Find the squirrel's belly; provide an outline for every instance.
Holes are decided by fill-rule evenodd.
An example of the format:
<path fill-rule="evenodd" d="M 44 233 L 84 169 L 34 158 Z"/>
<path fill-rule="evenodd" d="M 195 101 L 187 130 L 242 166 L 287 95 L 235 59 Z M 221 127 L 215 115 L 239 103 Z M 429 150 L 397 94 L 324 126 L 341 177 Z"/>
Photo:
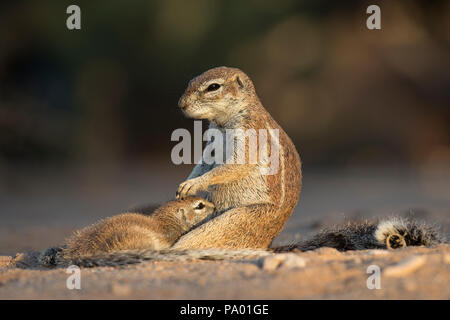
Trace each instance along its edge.
<path fill-rule="evenodd" d="M 237 207 L 240 207 L 252 204 L 265 203 L 271 202 L 264 177 L 258 173 L 256 173 L 239 180 L 223 184 L 219 184 L 211 186 L 208 189 L 210 201 L 214 203 L 218 211 L 222 211 Z"/>

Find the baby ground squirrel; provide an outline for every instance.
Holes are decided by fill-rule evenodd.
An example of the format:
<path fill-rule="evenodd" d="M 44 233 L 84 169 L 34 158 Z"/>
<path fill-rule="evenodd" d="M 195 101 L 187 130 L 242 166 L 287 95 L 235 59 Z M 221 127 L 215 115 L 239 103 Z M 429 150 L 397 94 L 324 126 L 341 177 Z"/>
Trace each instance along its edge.
<path fill-rule="evenodd" d="M 255 165 L 247 161 L 243 164 L 238 164 L 236 151 L 232 156 L 235 163 L 216 163 L 208 164 L 203 160 L 194 168 L 188 179 L 179 186 L 177 197 L 181 199 L 202 192 L 207 192 L 207 198 L 215 204 L 218 216 L 180 238 L 173 247 L 174 249 L 235 248 L 267 248 L 273 240 L 280 232 L 296 206 L 300 195 L 302 175 L 300 158 L 294 145 L 289 137 L 264 108 L 257 95 L 253 83 L 245 73 L 236 68 L 218 67 L 209 70 L 190 81 L 189 85 L 179 101 L 179 106 L 189 118 L 210 120 L 210 129 L 218 129 L 222 133 L 224 144 L 226 144 L 226 129 L 256 130 L 263 129 L 277 129 L 279 134 L 276 142 L 279 155 L 279 170 L 272 175 L 263 174 L 261 169 L 264 165 L 259 158 Z M 227 159 L 224 146 L 223 159 Z M 256 148 L 259 154 L 259 144 Z"/>
<path fill-rule="evenodd" d="M 138 213 L 125 213 L 108 218 L 85 228 L 75 233 L 58 252 L 59 258 L 70 260 L 83 256 L 114 252 L 122 250 L 146 249 L 153 250 L 160 250 L 169 248 L 180 236 L 188 231 L 194 226 L 211 217 L 214 213 L 214 205 L 210 202 L 204 199 L 197 197 L 191 197 L 181 200 L 171 201 L 157 208 L 153 213 L 146 215 Z"/>

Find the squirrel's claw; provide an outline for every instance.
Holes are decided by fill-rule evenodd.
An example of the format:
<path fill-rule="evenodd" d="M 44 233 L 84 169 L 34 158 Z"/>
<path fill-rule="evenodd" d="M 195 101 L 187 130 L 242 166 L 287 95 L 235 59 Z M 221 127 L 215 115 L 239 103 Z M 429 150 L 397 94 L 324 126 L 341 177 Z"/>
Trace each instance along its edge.
<path fill-rule="evenodd" d="M 176 198 L 179 199 L 184 199 L 190 196 L 195 196 L 198 191 L 202 189 L 203 185 L 200 179 L 198 178 L 194 178 L 189 180 L 188 180 L 180 184 L 178 190 L 176 194 Z"/>

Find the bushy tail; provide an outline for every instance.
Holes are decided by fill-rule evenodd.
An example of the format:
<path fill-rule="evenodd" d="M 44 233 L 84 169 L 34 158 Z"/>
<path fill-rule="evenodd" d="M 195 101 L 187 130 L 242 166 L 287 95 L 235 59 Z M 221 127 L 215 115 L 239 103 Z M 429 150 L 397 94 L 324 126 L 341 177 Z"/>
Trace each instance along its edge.
<path fill-rule="evenodd" d="M 448 242 L 447 238 L 440 232 L 438 228 L 425 223 L 412 220 L 395 217 L 375 222 L 371 221 L 357 222 L 350 222 L 346 224 L 331 227 L 323 230 L 311 238 L 291 245 L 262 250 L 245 249 L 239 250 L 214 249 L 196 250 L 164 250 L 160 251 L 150 250 L 131 250 L 108 253 L 102 253 L 90 256 L 70 257 L 64 255 L 62 248 L 51 248 L 41 253 L 38 259 L 42 267 L 76 265 L 82 267 L 113 266 L 122 266 L 151 260 L 166 261 L 220 260 L 260 258 L 274 253 L 296 251 L 306 251 L 326 247 L 331 247 L 342 251 L 351 250 L 378 249 L 393 249 L 411 246 L 433 246 Z"/>
<path fill-rule="evenodd" d="M 275 252 L 283 252 L 296 250 L 305 251 L 312 250 L 323 247 L 331 247 L 342 251 L 351 250 L 378 249 L 395 249 L 410 246 L 424 246 L 431 247 L 448 241 L 446 237 L 441 233 L 438 227 L 414 220 L 396 217 L 391 217 L 377 222 L 375 221 L 353 222 L 324 229 L 311 238 L 291 245 L 275 248 Z"/>

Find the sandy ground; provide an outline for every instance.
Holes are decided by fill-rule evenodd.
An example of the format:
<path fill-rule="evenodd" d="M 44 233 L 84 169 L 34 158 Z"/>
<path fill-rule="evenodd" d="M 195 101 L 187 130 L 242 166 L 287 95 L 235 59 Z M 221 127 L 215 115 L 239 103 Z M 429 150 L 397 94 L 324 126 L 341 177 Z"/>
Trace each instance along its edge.
<path fill-rule="evenodd" d="M 0 283 L 0 299 L 95 299 L 99 298 L 142 299 L 386 299 L 450 299 L 450 246 L 444 245 L 434 248 L 410 248 L 394 251 L 374 250 L 342 253 L 327 247 L 316 251 L 241 261 L 150 262 L 118 268 L 81 269 L 81 290 L 69 290 L 66 286 L 67 274 L 65 269 L 40 270 L 20 269 L 10 265 L 10 257 L 29 249 L 38 250 L 60 243 L 74 230 L 137 204 L 162 202 L 170 198 L 174 188 L 186 175 L 190 168 L 175 168 L 169 172 L 144 169 L 124 172 L 113 168 L 87 172 L 67 171 L 55 176 L 44 171 L 18 174 L 12 176 L 4 175 L 0 185 Z M 322 227 L 356 218 L 369 218 L 395 214 L 422 219 L 441 225 L 444 233 L 448 234 L 450 227 L 450 181 L 448 172 L 413 172 L 406 170 L 376 170 L 329 171 L 306 171 L 301 200 L 295 212 L 274 244 L 285 244 L 310 235 Z M 368 267 L 374 265 L 381 268 L 381 289 L 367 288 Z"/>
<path fill-rule="evenodd" d="M 272 263 L 279 256 L 262 258 L 257 260 L 181 262 L 148 262 L 120 268 L 104 267 L 89 269 L 81 269 L 81 289 L 68 290 L 66 283 L 69 276 L 65 269 L 47 270 L 24 270 L 5 266 L 0 269 L 0 299 L 188 299 L 450 299 L 450 246 L 444 245 L 432 249 L 422 248 L 409 248 L 397 251 L 375 250 L 342 253 L 330 248 L 323 248 L 312 252 L 284 254 L 279 265 Z M 368 279 L 373 273 L 369 266 L 378 266 L 381 272 L 379 289 L 367 285 Z M 375 285 L 374 280 L 369 280 L 369 284 Z"/>

